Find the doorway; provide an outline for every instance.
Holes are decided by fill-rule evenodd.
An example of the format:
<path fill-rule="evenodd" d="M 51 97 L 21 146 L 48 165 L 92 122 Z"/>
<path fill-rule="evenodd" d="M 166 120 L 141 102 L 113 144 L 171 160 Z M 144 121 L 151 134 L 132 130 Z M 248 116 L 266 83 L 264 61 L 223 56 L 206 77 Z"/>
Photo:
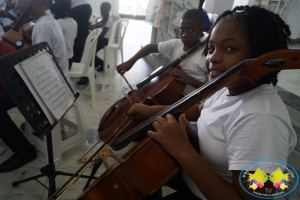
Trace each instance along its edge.
<path fill-rule="evenodd" d="M 148 4 L 148 0 L 119 0 L 119 14 L 121 18 L 137 19 L 144 20 L 145 20 L 145 17 Z"/>

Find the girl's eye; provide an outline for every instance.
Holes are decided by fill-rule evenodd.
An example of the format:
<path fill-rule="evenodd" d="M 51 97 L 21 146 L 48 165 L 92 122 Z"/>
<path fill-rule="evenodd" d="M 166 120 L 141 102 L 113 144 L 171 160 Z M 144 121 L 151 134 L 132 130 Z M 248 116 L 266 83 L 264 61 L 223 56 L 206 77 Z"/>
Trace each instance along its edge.
<path fill-rule="evenodd" d="M 228 51 L 235 51 L 237 49 L 234 47 L 225 47 L 225 50 Z"/>
<path fill-rule="evenodd" d="M 193 29 L 189 29 L 189 32 L 193 32 L 195 30 Z"/>

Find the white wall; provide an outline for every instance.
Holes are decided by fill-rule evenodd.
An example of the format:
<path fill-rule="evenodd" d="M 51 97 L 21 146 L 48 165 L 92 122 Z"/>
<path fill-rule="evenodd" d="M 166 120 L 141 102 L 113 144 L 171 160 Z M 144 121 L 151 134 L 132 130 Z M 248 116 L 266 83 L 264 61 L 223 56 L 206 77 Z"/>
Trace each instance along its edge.
<path fill-rule="evenodd" d="M 300 18 L 300 1 L 298 0 L 290 0 L 290 6 L 287 7 L 286 15 L 284 19 L 289 26 L 290 26 L 291 32 L 291 39 L 299 39 L 300 37 L 300 22 L 299 24 Z"/>
<path fill-rule="evenodd" d="M 204 8 L 207 12 L 216 14 L 220 14 L 227 10 L 231 10 L 233 5 L 234 0 L 206 0 L 205 3 Z"/>
<path fill-rule="evenodd" d="M 87 2 L 91 5 L 92 9 L 92 13 L 96 13 L 96 14 L 100 15 L 100 7 L 101 3 L 105 2 L 109 2 L 110 3 L 112 8 L 110 14 L 112 16 L 119 16 L 119 11 L 118 13 L 119 7 L 119 0 L 87 0 Z"/>
<path fill-rule="evenodd" d="M 290 26 L 291 32 L 291 39 L 299 39 L 300 37 L 300 22 L 299 24 L 300 18 L 300 0 L 285 0 L 286 2 L 290 2 L 286 5 L 288 5 L 285 10 L 286 14 L 282 16 L 285 22 Z M 207 12 L 219 14 L 226 10 L 230 10 L 234 7 L 238 5 L 249 5 L 256 1 L 254 0 L 205 0 L 204 8 Z"/>
<path fill-rule="evenodd" d="M 251 0 L 234 0 L 234 2 L 232 8 L 233 8 L 240 5 L 249 5 L 249 1 Z"/>

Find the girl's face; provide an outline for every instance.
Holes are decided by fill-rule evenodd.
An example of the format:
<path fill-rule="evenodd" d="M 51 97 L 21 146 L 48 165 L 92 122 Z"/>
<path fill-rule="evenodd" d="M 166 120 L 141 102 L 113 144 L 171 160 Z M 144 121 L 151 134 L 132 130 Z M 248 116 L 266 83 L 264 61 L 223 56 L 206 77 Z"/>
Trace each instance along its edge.
<path fill-rule="evenodd" d="M 206 59 L 206 67 L 210 80 L 218 76 L 229 69 L 233 67 L 242 61 L 251 58 L 251 48 L 250 43 L 247 36 L 237 27 L 236 23 L 232 20 L 226 20 L 218 23 L 214 28 L 211 33 L 210 39 L 208 43 L 208 53 Z M 229 91 L 229 95 L 235 95 L 239 94 L 248 90 L 252 85 L 248 79 L 244 78 L 239 78 L 239 79 L 230 84 L 226 86 Z"/>

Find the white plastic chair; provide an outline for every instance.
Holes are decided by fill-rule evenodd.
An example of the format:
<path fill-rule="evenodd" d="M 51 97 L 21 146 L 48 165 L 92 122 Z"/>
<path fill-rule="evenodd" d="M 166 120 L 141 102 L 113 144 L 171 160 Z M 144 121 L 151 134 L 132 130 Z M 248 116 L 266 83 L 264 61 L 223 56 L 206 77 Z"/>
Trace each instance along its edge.
<path fill-rule="evenodd" d="M 114 23 L 112 27 L 112 31 L 108 42 L 108 45 L 104 47 L 104 64 L 103 68 L 105 73 L 107 73 L 107 63 L 109 59 L 109 54 L 110 50 L 114 50 L 114 61 L 115 67 L 117 64 L 117 54 L 119 49 L 121 52 L 121 59 L 123 63 L 123 40 L 125 36 L 126 31 L 129 20 L 124 18 L 121 18 L 114 22 Z M 100 51 L 97 52 L 97 56 L 100 57 Z"/>
<path fill-rule="evenodd" d="M 92 101 L 92 105 L 94 108 L 95 104 L 95 71 L 94 67 L 95 59 L 96 49 L 98 38 L 102 30 L 103 29 L 97 28 L 92 31 L 89 34 L 86 40 L 85 44 L 84 49 L 80 63 L 73 62 L 72 66 L 69 72 L 69 76 L 72 77 L 87 77 L 89 80 L 90 89 L 91 93 Z"/>

